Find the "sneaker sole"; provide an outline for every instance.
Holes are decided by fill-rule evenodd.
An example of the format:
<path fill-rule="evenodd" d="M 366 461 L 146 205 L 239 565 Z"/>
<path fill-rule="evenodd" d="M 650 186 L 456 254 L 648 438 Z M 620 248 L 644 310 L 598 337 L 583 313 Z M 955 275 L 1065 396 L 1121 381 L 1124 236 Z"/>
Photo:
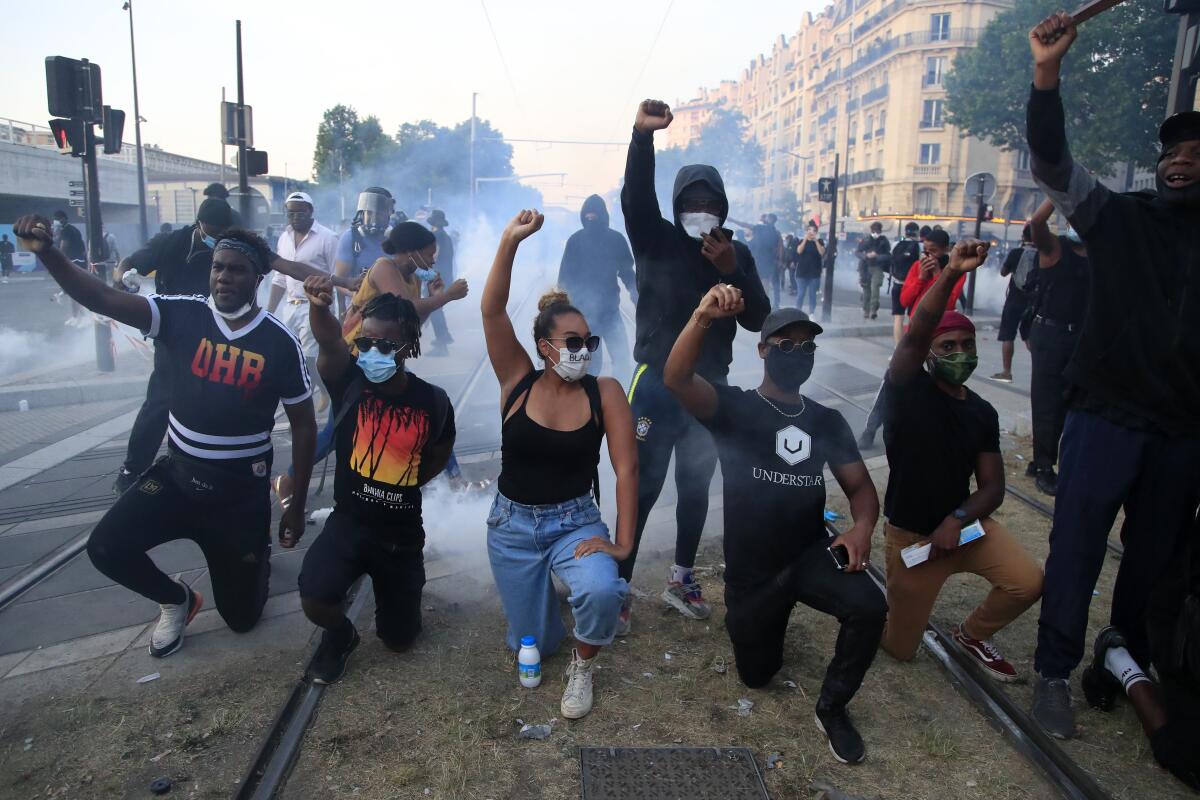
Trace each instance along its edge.
<path fill-rule="evenodd" d="M 315 675 L 311 677 L 312 683 L 319 685 L 326 686 L 332 685 L 338 682 L 344 675 L 349 662 L 350 657 L 357 648 L 361 641 L 360 635 L 356 633 L 353 643 L 339 672 L 336 676 L 328 677 L 320 677 Z"/>
<path fill-rule="evenodd" d="M 1000 683 L 1013 683 L 1020 680 L 1020 676 L 1017 674 L 1010 675 L 998 672 L 990 667 L 980 659 L 975 651 L 961 642 L 955 637 L 951 636 L 952 639 L 957 647 L 968 656 L 993 680 Z"/>
<path fill-rule="evenodd" d="M 826 737 L 828 747 L 835 760 L 846 765 L 861 763 L 865 760 L 866 756 L 865 751 L 862 758 L 855 761 L 851 761 L 838 754 L 834 748 L 831 741 L 818 716 L 814 714 L 814 719 L 819 730 Z"/>
<path fill-rule="evenodd" d="M 148 647 L 149 655 L 155 658 L 165 658 L 173 654 L 182 648 L 185 636 L 184 632 L 186 628 L 194 619 L 203 605 L 203 594 L 189 588 L 192 597 L 195 601 L 189 612 L 179 636 L 172 644 L 169 648 L 163 651 L 155 652 L 152 642 Z"/>
<path fill-rule="evenodd" d="M 588 715 L 592 709 L 591 705 L 581 713 L 572 713 L 560 703 L 560 713 L 564 719 L 575 720 L 582 719 Z"/>
<path fill-rule="evenodd" d="M 665 590 L 662 594 L 662 598 L 666 603 L 674 608 L 684 615 L 692 619 L 699 620 L 708 619 L 711 613 L 700 615 L 688 604 L 675 596 L 668 590 Z"/>

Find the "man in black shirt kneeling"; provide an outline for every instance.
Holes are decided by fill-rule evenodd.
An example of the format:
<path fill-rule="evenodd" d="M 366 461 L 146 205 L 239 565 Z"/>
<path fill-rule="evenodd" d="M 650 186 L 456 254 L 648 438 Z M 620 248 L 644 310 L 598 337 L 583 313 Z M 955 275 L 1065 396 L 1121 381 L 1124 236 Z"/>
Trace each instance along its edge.
<path fill-rule="evenodd" d="M 364 306 L 361 333 L 354 341 L 356 357 L 343 339 L 340 324 L 329 308 L 335 294 L 331 276 L 312 276 L 304 282 L 308 296 L 310 328 L 320 348 L 316 367 L 334 402 L 336 448 L 335 507 L 322 532 L 306 554 L 299 579 L 303 609 L 310 620 L 325 630 L 311 672 L 312 681 L 326 685 L 339 680 L 360 637 L 342 609 L 347 591 L 361 575 L 370 574 L 376 602 L 376 633 L 388 648 L 401 653 L 411 645 L 421 629 L 421 597 L 424 579 L 421 487 L 445 469 L 455 439 L 454 414 L 445 391 L 404 370 L 405 359 L 419 357 L 420 319 L 412 302 L 389 293 L 379 294 Z"/>
<path fill-rule="evenodd" d="M 719 283 L 707 293 L 676 341 L 664 369 L 664 383 L 688 412 L 713 433 L 723 469 L 727 625 L 741 679 L 752 688 L 765 686 L 782 665 L 784 640 L 791 611 L 797 601 L 838 618 L 842 626 L 816 707 L 817 726 L 827 735 L 833 756 L 844 763 L 858 763 L 866 756 L 864 745 L 845 708 L 858 689 L 879 645 L 887 612 L 885 599 L 863 571 L 868 564 L 873 529 L 879 514 L 878 497 L 844 417 L 801 395 L 799 390 L 812 371 L 819 327 L 797 308 L 776 309 L 764 320 L 758 352 L 765 363 L 763 382 L 754 391 L 712 384 L 694 373 L 706 332 L 714 320 L 738 315 L 744 306 L 739 288 Z M 850 501 L 853 527 L 831 541 L 824 528 L 826 463 Z"/>

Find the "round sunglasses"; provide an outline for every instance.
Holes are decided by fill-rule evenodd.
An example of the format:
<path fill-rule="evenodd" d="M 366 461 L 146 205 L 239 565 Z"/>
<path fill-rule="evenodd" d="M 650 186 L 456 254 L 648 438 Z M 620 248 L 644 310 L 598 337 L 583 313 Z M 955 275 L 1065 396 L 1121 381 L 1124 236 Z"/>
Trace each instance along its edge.
<path fill-rule="evenodd" d="M 359 352 L 365 352 L 373 348 L 377 349 L 382 355 L 389 355 L 395 352 L 404 351 L 409 349 L 412 345 L 407 343 L 401 344 L 388 339 L 369 337 L 356 337 L 352 342 Z"/>
<path fill-rule="evenodd" d="M 797 341 L 789 339 L 781 339 L 776 342 L 767 342 L 768 345 L 778 347 L 780 351 L 786 354 L 797 350 L 804 354 L 814 354 L 818 346 L 813 340 L 805 340 Z"/>

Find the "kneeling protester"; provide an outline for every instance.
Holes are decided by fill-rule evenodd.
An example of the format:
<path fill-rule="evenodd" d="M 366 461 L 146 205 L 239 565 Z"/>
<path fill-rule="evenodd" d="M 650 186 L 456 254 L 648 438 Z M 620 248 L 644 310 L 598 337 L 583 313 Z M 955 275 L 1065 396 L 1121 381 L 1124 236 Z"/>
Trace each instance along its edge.
<path fill-rule="evenodd" d="M 711 321 L 738 314 L 743 303 L 739 289 L 719 283 L 705 296 L 677 340 L 664 369 L 664 382 L 685 408 L 713 433 L 723 469 L 727 625 L 740 678 L 750 688 L 764 687 L 782 666 L 786 630 L 792 609 L 797 602 L 836 617 L 842 626 L 816 706 L 816 725 L 827 736 L 831 752 L 842 763 L 858 763 L 865 757 L 865 747 L 846 710 L 871 664 L 880 641 L 887 614 L 886 601 L 864 570 L 869 562 L 871 536 L 879 514 L 879 500 L 848 425 L 841 414 L 801 395 L 799 389 L 812 372 L 821 327 L 796 308 L 781 308 L 769 314 L 763 326 L 758 351 L 765 364 L 763 382 L 754 390 L 712 385 L 694 372 Z M 849 499 L 854 524 L 848 532 L 830 540 L 824 525 L 826 464 Z"/>
<path fill-rule="evenodd" d="M 303 609 L 310 620 L 325 630 L 309 676 L 314 683 L 329 684 L 339 680 L 360 637 L 343 610 L 345 595 L 357 579 L 369 574 L 376 603 L 376 634 L 387 647 L 399 653 L 409 648 L 421 630 L 421 599 L 424 583 L 422 503 L 421 488 L 445 468 L 455 437 L 453 411 L 445 391 L 404 370 L 405 359 L 419 357 L 420 320 L 412 303 L 387 292 L 365 304 L 360 334 L 354 341 L 358 354 L 355 360 L 329 307 L 333 291 L 329 278 L 315 277 L 306 280 L 311 329 L 320 347 L 318 370 L 334 401 L 336 446 L 335 507 L 319 537 L 306 553 L 299 580 Z"/>

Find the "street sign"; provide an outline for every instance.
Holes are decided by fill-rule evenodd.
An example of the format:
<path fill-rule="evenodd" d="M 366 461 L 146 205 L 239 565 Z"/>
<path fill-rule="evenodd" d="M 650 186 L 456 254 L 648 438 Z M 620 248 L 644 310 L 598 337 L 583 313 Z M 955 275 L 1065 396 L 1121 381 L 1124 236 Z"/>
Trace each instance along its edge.
<path fill-rule="evenodd" d="M 68 203 L 69 207 L 78 208 L 83 208 L 85 205 L 85 199 L 82 197 L 72 197 L 68 199 Z"/>
<path fill-rule="evenodd" d="M 237 104 L 232 102 L 222 102 L 221 121 L 221 134 L 223 145 L 237 146 L 240 142 L 237 121 Z M 253 134 L 252 107 L 247 104 L 244 108 L 244 127 L 245 145 L 253 148 Z"/>
<path fill-rule="evenodd" d="M 833 203 L 834 199 L 835 179 L 831 177 L 823 177 L 818 179 L 818 186 L 819 202 Z"/>
<path fill-rule="evenodd" d="M 966 182 L 966 195 L 970 198 L 988 202 L 995 196 L 997 185 L 995 176 L 985 171 L 971 175 Z"/>
<path fill-rule="evenodd" d="M 80 198 L 85 197 L 85 191 L 82 189 L 70 189 L 69 192 L 69 197 L 74 198 L 78 197 Z"/>
<path fill-rule="evenodd" d="M 68 183 L 70 189 L 83 189 L 85 184 L 83 180 L 69 180 Z"/>

